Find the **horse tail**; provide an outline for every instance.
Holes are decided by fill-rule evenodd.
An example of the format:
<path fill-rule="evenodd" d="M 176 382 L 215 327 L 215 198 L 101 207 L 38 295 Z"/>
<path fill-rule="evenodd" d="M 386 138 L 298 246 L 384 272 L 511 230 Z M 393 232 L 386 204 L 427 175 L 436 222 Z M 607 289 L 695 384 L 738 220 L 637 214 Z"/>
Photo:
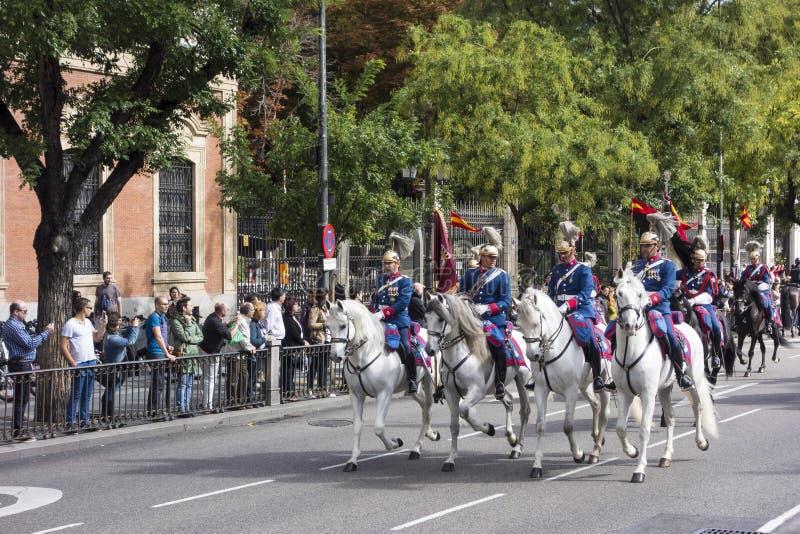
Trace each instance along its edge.
<path fill-rule="evenodd" d="M 699 398 L 699 414 L 703 430 L 707 432 L 712 437 L 716 439 L 719 435 L 714 407 L 708 382 L 705 377 L 704 373 L 701 368 L 699 375 L 694 377 L 696 386 L 697 393 Z"/>

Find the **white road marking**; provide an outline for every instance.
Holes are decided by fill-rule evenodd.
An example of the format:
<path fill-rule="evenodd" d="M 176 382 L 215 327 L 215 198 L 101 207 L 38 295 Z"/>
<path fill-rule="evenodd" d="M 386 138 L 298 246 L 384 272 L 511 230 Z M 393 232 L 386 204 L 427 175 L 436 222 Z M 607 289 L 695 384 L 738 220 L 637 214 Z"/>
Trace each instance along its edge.
<path fill-rule="evenodd" d="M 359 458 L 358 463 L 372 460 L 388 456 L 411 451 L 408 449 L 402 449 L 400 450 L 396 450 L 381 454 L 365 458 Z M 345 466 L 348 462 L 343 462 L 345 463 L 341 463 L 329 466 L 319 468 L 319 470 L 327 470 L 339 467 Z"/>
<path fill-rule="evenodd" d="M 569 471 L 547 479 L 548 481 L 566 477 L 570 475 L 596 467 L 608 463 L 618 460 L 620 457 L 614 457 L 601 462 Z M 761 411 L 761 409 L 754 409 L 719 421 L 719 423 L 724 423 L 748 415 Z M 677 440 L 687 436 L 695 434 L 695 430 L 688 431 L 673 437 L 673 440 Z M 667 440 L 662 440 L 648 445 L 648 449 L 664 444 Z"/>
<path fill-rule="evenodd" d="M 797 355 L 793 355 L 786 358 L 788 359 L 791 359 L 800 358 L 800 354 L 795 354 Z"/>
<path fill-rule="evenodd" d="M 485 434 L 484 432 L 477 431 L 468 434 L 460 435 L 458 439 L 468 438 L 473 436 Z M 547 417 L 565 413 L 566 409 L 561 410 L 547 413 Z M 588 402 L 587 404 L 577 405 L 576 406 L 575 410 L 581 409 L 589 406 Z M 495 426 L 495 430 L 499 430 L 505 428 L 505 425 Z M 452 441 L 452 438 L 449 438 L 448 441 Z"/>
<path fill-rule="evenodd" d="M 0 486 L 0 494 L 10 495 L 16 498 L 16 502 L 12 505 L 0 507 L 0 517 L 9 516 L 51 504 L 61 499 L 63 494 L 60 490 L 50 488 L 36 487 Z"/>
<path fill-rule="evenodd" d="M 724 398 L 731 393 L 750 387 L 760 384 L 757 382 L 749 382 L 751 383 L 744 384 L 725 391 L 721 395 L 715 396 L 715 400 L 723 399 Z"/>
<path fill-rule="evenodd" d="M 84 523 L 75 523 L 52 528 L 50 529 L 38 531 L 32 534 L 44 534 L 48 533 L 55 532 L 79 526 L 84 525 Z"/>
<path fill-rule="evenodd" d="M 404 524 L 392 528 L 391 531 L 399 531 L 442 516 L 470 507 L 499 498 L 505 495 L 504 493 L 499 493 L 477 500 L 438 512 Z"/>
<path fill-rule="evenodd" d="M 770 533 L 776 528 L 781 525 L 789 519 L 800 512 L 800 505 L 798 505 L 781 515 L 774 519 L 773 519 L 757 529 L 758 532 Z"/>
<path fill-rule="evenodd" d="M 271 479 L 256 482 L 216 491 L 168 502 L 155 505 L 151 508 L 158 508 L 181 503 L 206 497 L 224 493 L 246 488 L 273 482 L 275 481 Z"/>

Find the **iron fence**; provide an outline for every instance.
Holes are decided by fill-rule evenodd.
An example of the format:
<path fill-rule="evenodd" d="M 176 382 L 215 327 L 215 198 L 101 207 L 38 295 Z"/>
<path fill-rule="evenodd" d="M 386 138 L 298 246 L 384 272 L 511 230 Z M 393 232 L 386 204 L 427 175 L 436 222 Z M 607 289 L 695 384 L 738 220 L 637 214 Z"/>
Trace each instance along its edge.
<path fill-rule="evenodd" d="M 348 391 L 342 375 L 342 364 L 334 364 L 329 358 L 330 344 L 303 347 L 269 348 L 254 353 L 227 353 L 182 357 L 173 362 L 166 359 L 130 361 L 113 364 L 93 364 L 80 367 L 0 373 L 0 415 L 2 419 L 1 441 L 44 439 L 64 434 L 85 432 L 262 406 L 314 397 L 334 396 Z"/>

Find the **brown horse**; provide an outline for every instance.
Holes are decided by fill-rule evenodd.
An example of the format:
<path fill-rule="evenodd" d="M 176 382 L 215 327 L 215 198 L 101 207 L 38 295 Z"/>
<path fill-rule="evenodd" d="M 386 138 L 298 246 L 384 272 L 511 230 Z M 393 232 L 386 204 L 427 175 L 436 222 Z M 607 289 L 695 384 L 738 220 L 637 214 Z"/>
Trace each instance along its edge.
<path fill-rule="evenodd" d="M 766 331 L 765 308 L 762 295 L 754 281 L 749 280 L 745 282 L 734 281 L 733 289 L 734 293 L 734 307 L 735 327 L 738 339 L 737 352 L 741 359 L 741 349 L 746 335 L 752 339 L 748 353 L 749 359 L 747 368 L 743 377 L 750 377 L 752 361 L 756 340 L 759 343 L 763 360 L 757 372 L 762 373 L 766 371 L 765 359 L 766 349 L 763 339 L 763 335 Z M 774 344 L 772 362 L 778 362 L 777 350 L 780 343 L 780 332 L 775 327 L 771 334 Z"/>
<path fill-rule="evenodd" d="M 800 310 L 800 288 L 795 284 L 788 284 L 781 289 L 781 304 L 782 332 L 784 332 L 788 324 L 791 337 L 794 337 L 796 328 L 800 334 L 800 327 L 797 327 L 798 313 Z"/>

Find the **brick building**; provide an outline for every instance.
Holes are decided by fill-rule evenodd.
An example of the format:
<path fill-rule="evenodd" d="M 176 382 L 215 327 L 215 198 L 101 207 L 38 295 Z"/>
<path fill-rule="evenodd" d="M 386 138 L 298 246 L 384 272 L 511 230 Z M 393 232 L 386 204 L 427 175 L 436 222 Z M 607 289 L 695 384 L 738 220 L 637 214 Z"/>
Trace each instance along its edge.
<path fill-rule="evenodd" d="M 184 156 L 173 159 L 171 166 L 153 174 L 140 174 L 133 177 L 104 216 L 94 237 L 79 258 L 73 286 L 89 298 L 94 298 L 94 288 L 102 282 L 101 272 L 111 271 L 123 295 L 123 312 L 127 315 L 151 312 L 153 295 L 167 295 L 170 286 L 177 286 L 200 306 L 202 315 L 210 313 L 216 300 L 224 300 L 230 304 L 236 301 L 236 214 L 219 207 L 220 193 L 215 181 L 216 174 L 223 164 L 217 139 L 206 124 L 194 117 L 184 121 L 182 132 L 185 141 Z M 35 317 L 37 294 L 37 265 L 33 242 L 34 232 L 40 220 L 39 204 L 34 193 L 27 188 L 21 189 L 20 171 L 15 161 L 0 159 L 0 318 L 7 318 L 9 301 L 20 298 L 30 303 L 30 318 Z M 67 60 L 72 69 L 63 73 L 69 86 L 85 84 L 98 76 L 90 65 Z M 84 187 L 86 201 L 110 171 L 101 167 Z M 223 98 L 231 98 L 236 92 L 236 82 L 222 80 L 216 86 Z M 226 128 L 232 127 L 236 120 L 235 109 L 221 119 Z"/>

